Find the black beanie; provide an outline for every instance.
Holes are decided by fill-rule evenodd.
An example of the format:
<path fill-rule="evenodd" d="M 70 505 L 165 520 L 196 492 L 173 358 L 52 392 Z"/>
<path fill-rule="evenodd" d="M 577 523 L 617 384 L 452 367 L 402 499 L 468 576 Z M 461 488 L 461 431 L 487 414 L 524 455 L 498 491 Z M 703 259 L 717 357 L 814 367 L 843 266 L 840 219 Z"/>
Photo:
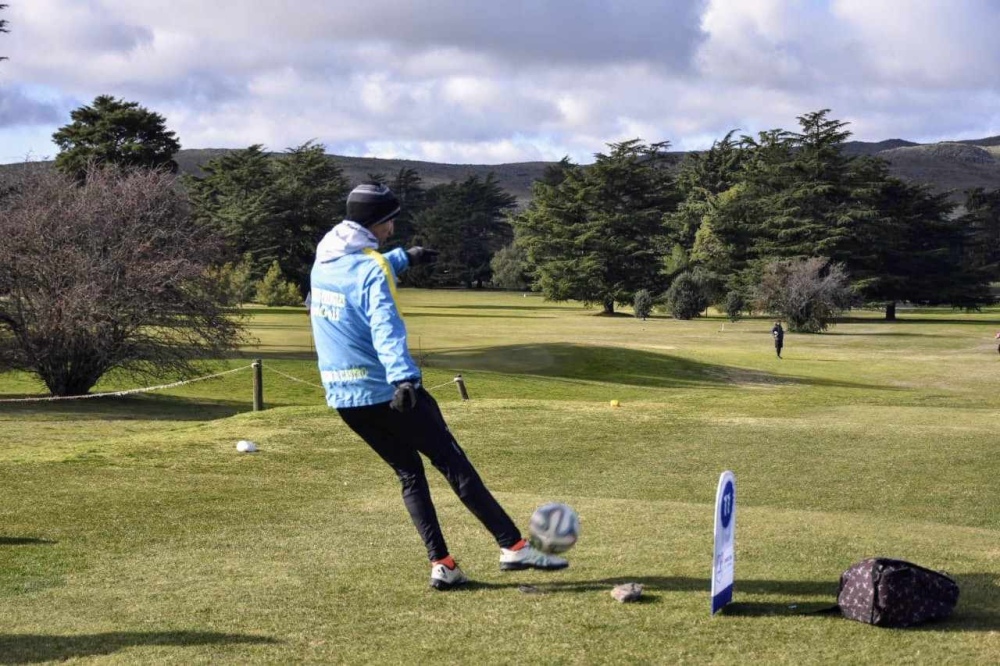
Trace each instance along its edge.
<path fill-rule="evenodd" d="M 369 227 L 389 220 L 397 216 L 401 209 L 399 201 L 386 185 L 372 182 L 359 185 L 351 191 L 347 199 L 347 207 L 346 216 L 348 220 L 355 222 L 365 227 Z"/>

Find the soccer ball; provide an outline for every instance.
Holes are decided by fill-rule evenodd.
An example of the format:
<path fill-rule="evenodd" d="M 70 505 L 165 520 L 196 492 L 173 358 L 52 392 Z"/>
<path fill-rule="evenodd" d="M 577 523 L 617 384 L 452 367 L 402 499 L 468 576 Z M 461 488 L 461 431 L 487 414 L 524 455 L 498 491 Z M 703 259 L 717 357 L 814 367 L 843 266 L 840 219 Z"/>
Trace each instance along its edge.
<path fill-rule="evenodd" d="M 531 517 L 529 525 L 530 540 L 533 546 L 546 553 L 560 553 L 569 550 L 577 541 L 580 531 L 579 519 L 577 513 L 568 505 L 561 503 L 548 503 L 536 509 Z"/>

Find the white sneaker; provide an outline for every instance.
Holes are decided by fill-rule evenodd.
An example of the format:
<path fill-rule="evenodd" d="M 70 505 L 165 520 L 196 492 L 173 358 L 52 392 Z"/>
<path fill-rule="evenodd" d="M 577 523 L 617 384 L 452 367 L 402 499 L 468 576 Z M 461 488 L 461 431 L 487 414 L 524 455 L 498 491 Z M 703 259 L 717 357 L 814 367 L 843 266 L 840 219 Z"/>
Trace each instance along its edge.
<path fill-rule="evenodd" d="M 529 544 L 518 550 L 512 550 L 501 547 L 500 566 L 501 570 L 520 570 L 530 568 L 545 570 L 556 570 L 566 568 L 569 564 L 567 560 L 563 558 L 543 553 Z"/>
<path fill-rule="evenodd" d="M 464 584 L 468 582 L 468 578 L 457 565 L 453 568 L 448 567 L 442 563 L 432 564 L 430 586 L 438 590 L 448 590 Z"/>

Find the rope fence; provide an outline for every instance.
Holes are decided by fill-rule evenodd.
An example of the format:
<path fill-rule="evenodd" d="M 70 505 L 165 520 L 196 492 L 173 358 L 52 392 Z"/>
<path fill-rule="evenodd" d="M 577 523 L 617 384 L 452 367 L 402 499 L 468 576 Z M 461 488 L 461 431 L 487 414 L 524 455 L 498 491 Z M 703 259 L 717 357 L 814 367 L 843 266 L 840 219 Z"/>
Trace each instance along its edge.
<path fill-rule="evenodd" d="M 269 366 L 264 366 L 268 371 L 274 373 L 294 382 L 321 389 L 322 390 L 326 390 L 322 385 L 300 379 L 291 375 L 285 373 Z"/>
<path fill-rule="evenodd" d="M 265 367 L 261 359 L 256 359 L 252 364 L 200 377 L 154 386 L 107 392 L 93 393 L 75 396 L 55 396 L 0 399 L 0 404 L 57 402 L 113 397 L 121 397 L 179 387 L 189 384 L 214 379 L 250 369 L 254 369 L 253 386 L 253 411 L 264 410 L 262 372 Z M 447 382 L 425 389 L 430 392 L 452 384 L 457 384 L 461 400 L 470 400 L 461 373 Z M 322 390 L 326 390 L 324 386 L 288 374 L 266 365 L 267 370 L 288 380 Z"/>
<path fill-rule="evenodd" d="M 178 387 L 197 382 L 213 379 L 252 368 L 252 364 L 213 374 L 187 380 L 183 380 L 167 384 L 119 391 L 97 393 L 74 396 L 56 396 L 8 399 L 0 399 L 0 403 L 14 403 L 47 402 L 91 399 L 107 397 L 120 397 Z"/>
<path fill-rule="evenodd" d="M 459 387 L 459 393 L 463 400 L 469 399 L 461 373 L 450 380 L 432 387 L 424 387 L 429 392 L 433 391 L 452 384 L 457 384 Z M 320 384 L 300 379 L 269 366 L 264 366 L 267 370 L 294 382 L 321 389 L 325 391 L 325 387 Z"/>
<path fill-rule="evenodd" d="M 448 385 L 462 381 L 461 376 L 462 375 L 458 375 L 458 376 L 449 381 L 442 384 L 432 387 L 426 388 L 427 391 L 430 392 Z"/>

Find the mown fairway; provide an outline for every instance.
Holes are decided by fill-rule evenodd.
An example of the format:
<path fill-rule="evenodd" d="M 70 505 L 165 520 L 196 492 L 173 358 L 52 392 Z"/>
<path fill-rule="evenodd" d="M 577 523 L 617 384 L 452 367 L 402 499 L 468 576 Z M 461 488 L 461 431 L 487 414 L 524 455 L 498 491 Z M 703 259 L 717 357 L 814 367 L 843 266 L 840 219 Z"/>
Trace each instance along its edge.
<path fill-rule="evenodd" d="M 462 372 L 473 400 L 461 403 L 454 384 L 434 389 L 453 430 L 489 485 L 521 526 L 538 503 L 565 500 L 579 511 L 584 531 L 565 572 L 499 572 L 496 546 L 432 468 L 428 471 L 451 550 L 477 584 L 457 593 L 437 593 L 427 587 L 429 569 L 390 470 L 323 405 L 321 390 L 265 372 L 266 412 L 250 413 L 250 371 L 143 397 L 0 406 L 0 664 L 72 659 L 113 663 L 790 663 L 996 663 L 1000 658 L 1000 518 L 995 491 L 1000 468 L 1000 361 L 993 336 L 1000 324 L 1000 311 L 900 310 L 901 322 L 884 324 L 877 313 L 859 313 L 824 336 L 786 335 L 785 360 L 775 359 L 766 319 L 676 321 L 661 315 L 645 322 L 515 294 L 403 290 L 401 295 L 414 354 L 424 365 L 426 386 L 437 387 Z M 832 616 L 801 614 L 833 603 L 838 576 L 851 563 L 875 554 L 906 559 L 955 574 L 963 594 L 952 620 L 911 630 L 877 629 Z M 258 310 L 252 326 L 262 346 L 215 368 L 240 367 L 259 355 L 267 367 L 317 384 L 306 316 L 300 309 Z M 714 493 L 719 474 L 728 467 L 738 480 L 737 582 L 734 603 L 723 616 L 708 617 Z M 0 375 L 0 398 L 41 392 L 40 386 L 23 375 Z M 614 583 L 643 582 L 644 603 L 621 605 L 608 594 Z M 239 455 L 233 447 L 241 437 L 259 442 L 258 454 Z M 96 390 L 132 387 L 110 379 Z M 523 594 L 519 584 L 537 585 L 540 594 Z"/>

